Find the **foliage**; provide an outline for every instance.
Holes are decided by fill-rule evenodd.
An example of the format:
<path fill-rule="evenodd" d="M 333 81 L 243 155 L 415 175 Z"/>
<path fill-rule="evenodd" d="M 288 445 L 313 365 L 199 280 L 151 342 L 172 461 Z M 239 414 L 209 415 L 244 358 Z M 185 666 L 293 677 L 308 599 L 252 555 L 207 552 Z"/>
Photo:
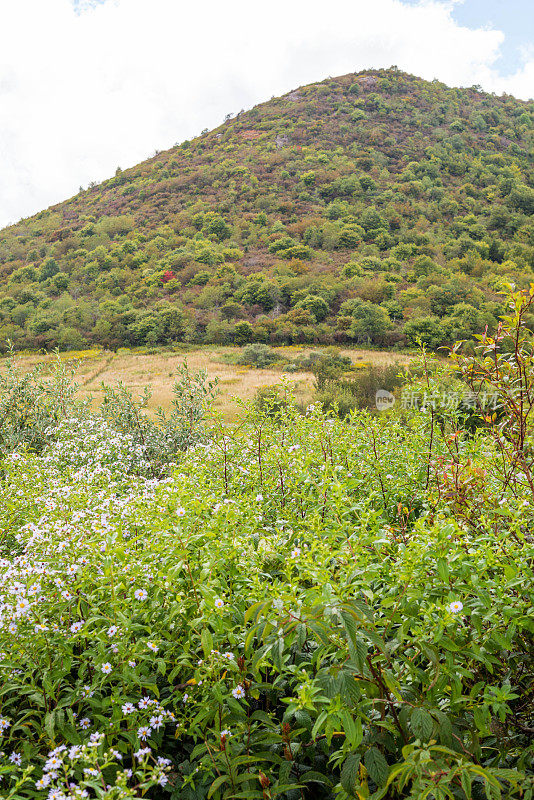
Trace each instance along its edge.
<path fill-rule="evenodd" d="M 534 503 L 527 473 L 530 417 L 518 414 L 517 402 L 532 392 L 532 341 L 523 322 L 531 299 L 514 294 L 497 339 L 481 341 L 481 355 L 457 357 L 457 374 L 495 385 L 509 425 L 493 419 L 473 433 L 461 428 L 453 411 L 440 427 L 434 413 L 408 410 L 382 417 L 359 411 L 343 421 L 314 405 L 302 414 L 288 401 L 275 408 L 252 408 L 233 429 L 213 425 L 208 440 L 188 448 L 172 476 L 140 476 L 132 442 L 138 423 L 126 397 L 124 415 L 69 415 L 57 425 L 40 453 L 21 447 L 4 458 L 0 510 L 3 537 L 0 669 L 6 677 L 0 690 L 2 796 L 17 800 L 72 797 L 183 799 L 280 798 L 507 800 L 533 798 L 532 743 L 533 543 Z M 419 380 L 430 397 L 444 377 L 423 367 Z M 194 380 L 183 407 L 197 394 Z"/>
<path fill-rule="evenodd" d="M 332 375 L 317 383 L 316 399 L 327 409 L 334 409 L 342 418 L 355 409 L 366 408 L 376 410 L 376 395 L 380 390 L 392 393 L 406 382 L 406 378 L 400 365 L 395 363 L 382 366 L 373 364 L 361 366 L 348 377 Z"/>
<path fill-rule="evenodd" d="M 72 381 L 72 373 L 57 354 L 50 374 L 44 375 L 45 368 L 42 362 L 25 372 L 12 351 L 5 363 L 5 369 L 0 372 L 0 454 L 5 455 L 20 447 L 24 447 L 36 451 L 40 451 L 49 438 L 50 428 L 56 426 L 67 414 L 76 388 Z"/>
<path fill-rule="evenodd" d="M 278 355 L 267 345 L 259 343 L 252 343 L 244 346 L 238 357 L 238 363 L 253 366 L 259 368 L 266 368 L 278 360 Z"/>
<path fill-rule="evenodd" d="M 159 407 L 155 421 L 142 411 L 147 407 L 151 395 L 147 386 L 140 399 L 136 400 L 129 389 L 121 383 L 114 387 L 102 384 L 104 395 L 100 413 L 113 429 L 128 437 L 133 449 L 139 456 L 138 467 L 142 474 L 157 475 L 182 452 L 202 441 L 205 436 L 204 421 L 215 395 L 216 382 L 208 380 L 206 371 L 200 371 L 194 375 L 190 374 L 187 364 L 177 366 L 178 377 L 173 386 L 173 398 L 171 412 L 167 414 Z"/>

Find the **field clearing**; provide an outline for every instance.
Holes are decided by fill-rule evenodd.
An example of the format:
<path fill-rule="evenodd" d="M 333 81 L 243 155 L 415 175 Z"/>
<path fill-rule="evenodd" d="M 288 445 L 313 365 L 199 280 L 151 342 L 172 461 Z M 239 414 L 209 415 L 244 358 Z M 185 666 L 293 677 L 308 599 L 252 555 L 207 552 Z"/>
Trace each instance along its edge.
<path fill-rule="evenodd" d="M 279 384 L 284 375 L 291 384 L 299 401 L 306 403 L 311 401 L 313 394 L 313 375 L 309 372 L 284 373 L 279 367 L 260 369 L 228 363 L 227 359 L 239 352 L 240 348 L 228 346 L 208 346 L 192 349 L 152 352 L 122 349 L 115 353 L 109 351 L 91 350 L 61 354 L 61 359 L 75 365 L 75 380 L 78 385 L 78 397 L 90 400 L 93 405 L 98 405 L 103 397 L 101 383 L 115 385 L 122 381 L 137 397 L 147 388 L 153 393 L 148 408 L 153 411 L 159 407 L 169 410 L 172 400 L 172 388 L 178 367 L 186 361 L 191 371 L 206 370 L 210 379 L 217 379 L 219 392 L 215 402 L 215 407 L 227 422 L 235 420 L 239 413 L 239 401 L 252 401 L 258 388 Z M 414 357 L 391 352 L 360 349 L 342 349 L 341 353 L 350 357 L 354 364 L 373 364 L 379 366 L 407 363 Z M 292 358 L 325 348 L 288 346 L 275 349 L 281 357 Z M 30 354 L 20 356 L 21 365 L 29 369 L 40 361 L 52 361 L 53 355 Z"/>

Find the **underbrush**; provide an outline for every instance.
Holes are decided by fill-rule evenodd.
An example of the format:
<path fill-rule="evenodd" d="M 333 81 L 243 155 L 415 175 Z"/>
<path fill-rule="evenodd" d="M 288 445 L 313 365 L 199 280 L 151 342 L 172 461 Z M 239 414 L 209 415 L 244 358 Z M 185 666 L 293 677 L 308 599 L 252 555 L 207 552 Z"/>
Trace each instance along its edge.
<path fill-rule="evenodd" d="M 469 800 L 534 797 L 532 764 L 534 491 L 531 475 L 530 382 L 520 383 L 532 365 L 532 344 L 523 324 L 519 296 L 503 335 L 516 335 L 515 346 L 501 353 L 495 340 L 482 341 L 480 358 L 459 358 L 458 369 L 464 379 L 498 386 L 503 418 L 466 432 L 458 417 L 408 411 L 382 419 L 360 411 L 343 420 L 315 405 L 300 414 L 290 402 L 248 412 L 232 430 L 212 421 L 209 435 L 176 452 L 174 464 L 154 475 L 138 466 L 146 452 L 135 439 L 135 424 L 126 413 L 109 417 L 69 414 L 52 426 L 38 453 L 20 443 L 3 460 L 0 663 L 1 792 L 5 798 L 147 797 L 195 800 L 232 798 Z M 438 378 L 423 374 L 429 393 Z"/>

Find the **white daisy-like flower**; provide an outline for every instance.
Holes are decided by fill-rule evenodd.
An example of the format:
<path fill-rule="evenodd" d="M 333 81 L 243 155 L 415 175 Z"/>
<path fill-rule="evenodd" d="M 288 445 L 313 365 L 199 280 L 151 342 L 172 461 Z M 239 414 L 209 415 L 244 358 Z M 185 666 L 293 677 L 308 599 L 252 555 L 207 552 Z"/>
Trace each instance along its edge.
<path fill-rule="evenodd" d="M 101 671 L 105 674 L 110 674 L 112 671 L 112 666 L 108 661 L 101 666 Z"/>
<path fill-rule="evenodd" d="M 107 631 L 107 634 L 109 638 L 113 637 L 117 632 L 118 631 L 118 627 L 115 625 L 113 625 L 109 627 Z"/>
<path fill-rule="evenodd" d="M 295 547 L 292 551 L 291 554 L 291 558 L 295 559 L 299 557 L 301 554 L 301 550 L 299 547 Z"/>
<path fill-rule="evenodd" d="M 148 598 L 148 594 L 146 590 L 144 589 L 138 589 L 134 592 L 134 596 L 136 600 L 142 601 L 146 600 Z"/>
<path fill-rule="evenodd" d="M 178 507 L 176 510 L 176 515 L 181 518 L 182 517 L 184 517 L 186 513 L 186 510 L 182 507 Z"/>
<path fill-rule="evenodd" d="M 125 714 L 130 714 L 136 711 L 136 707 L 130 702 L 128 702 L 122 705 L 122 712 Z"/>
<path fill-rule="evenodd" d="M 239 684 L 232 690 L 232 694 L 235 699 L 241 699 L 245 697 L 245 691 L 242 685 L 240 684 Z"/>
<path fill-rule="evenodd" d="M 224 601 L 220 598 L 216 598 L 214 601 L 214 603 L 215 607 L 219 609 L 224 607 Z"/>
<path fill-rule="evenodd" d="M 77 622 L 73 623 L 70 627 L 71 632 L 76 633 L 82 629 L 83 628 L 83 624 L 82 620 Z"/>
<path fill-rule="evenodd" d="M 463 609 L 463 604 L 462 602 L 457 600 L 458 601 L 454 601 L 449 604 L 448 609 L 451 613 L 455 614 L 461 612 Z"/>
<path fill-rule="evenodd" d="M 15 602 L 15 607 L 16 613 L 20 615 L 26 613 L 30 608 L 30 603 L 24 598 L 20 598 Z"/>

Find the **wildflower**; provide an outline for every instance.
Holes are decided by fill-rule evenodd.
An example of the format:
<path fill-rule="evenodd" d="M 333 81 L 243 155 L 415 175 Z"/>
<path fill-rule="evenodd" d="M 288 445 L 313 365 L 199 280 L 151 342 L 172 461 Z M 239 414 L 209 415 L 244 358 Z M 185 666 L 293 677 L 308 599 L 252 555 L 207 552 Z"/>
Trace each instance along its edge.
<path fill-rule="evenodd" d="M 295 547 L 292 552 L 291 554 L 291 558 L 295 559 L 299 557 L 301 554 L 301 550 L 299 547 Z"/>
<path fill-rule="evenodd" d="M 133 713 L 136 709 L 134 705 L 130 702 L 128 702 L 122 705 L 122 712 L 125 714 L 129 714 Z"/>
<path fill-rule="evenodd" d="M 51 779 L 49 775 L 48 774 L 44 774 L 35 784 L 36 789 L 43 789 L 47 787 L 50 783 Z"/>
<path fill-rule="evenodd" d="M 78 745 L 74 745 L 72 746 L 71 746 L 68 752 L 69 760 L 73 761 L 79 758 L 81 754 L 81 747 Z"/>
<path fill-rule="evenodd" d="M 58 789 L 53 789 L 49 792 L 47 800 L 66 800 L 65 795 Z"/>
<path fill-rule="evenodd" d="M 223 658 L 227 659 L 228 660 L 232 660 L 235 658 L 233 653 L 229 651 L 226 652 L 222 654 Z"/>
<path fill-rule="evenodd" d="M 220 731 L 220 735 L 221 739 L 224 738 L 225 738 L 231 735 L 231 733 L 229 729 L 224 729 Z"/>
<path fill-rule="evenodd" d="M 143 697 L 138 703 L 139 710 L 140 709 L 145 709 L 151 705 L 152 703 L 152 699 L 147 696 Z"/>
<path fill-rule="evenodd" d="M 460 601 L 452 601 L 448 607 L 449 612 L 453 613 L 454 614 L 461 612 L 463 608 L 463 603 Z"/>
<path fill-rule="evenodd" d="M 262 502 L 263 500 L 263 496 L 262 494 L 258 494 L 255 499 L 256 499 L 257 502 Z"/>
<path fill-rule="evenodd" d="M 245 691 L 242 685 L 239 684 L 239 685 L 235 687 L 232 691 L 232 693 L 233 697 L 237 699 L 241 699 L 245 697 Z"/>
<path fill-rule="evenodd" d="M 141 748 L 134 754 L 136 758 L 140 759 L 141 758 L 145 755 L 150 754 L 152 748 L 146 747 L 146 746 Z"/>
<path fill-rule="evenodd" d="M 189 694 L 185 692 L 182 698 L 182 702 L 186 704 L 189 699 Z"/>
<path fill-rule="evenodd" d="M 110 752 L 114 757 L 116 759 L 120 761 L 122 761 L 122 754 L 118 751 L 114 749 L 111 749 Z"/>
<path fill-rule="evenodd" d="M 8 626 L 8 630 L 11 634 L 15 634 L 16 633 L 18 628 L 17 624 L 12 622 Z"/>
<path fill-rule="evenodd" d="M 158 646 L 151 642 L 147 642 L 147 647 L 152 651 L 156 653 L 158 652 Z"/>
<path fill-rule="evenodd" d="M 128 661 L 128 665 L 132 668 L 135 668 L 136 666 L 136 662 L 132 660 L 130 661 Z"/>
<path fill-rule="evenodd" d="M 143 601 L 147 599 L 148 595 L 147 591 L 144 589 L 137 589 L 134 593 L 135 600 L 136 599 L 140 601 Z"/>
<path fill-rule="evenodd" d="M 0 717 L 0 733 L 3 733 L 11 724 L 7 718 Z"/>
<path fill-rule="evenodd" d="M 161 713 L 160 715 L 151 717 L 150 722 L 150 727 L 155 729 L 157 730 L 162 727 L 163 723 L 163 716 Z"/>
<path fill-rule="evenodd" d="M 165 786 L 168 782 L 168 778 L 165 774 L 162 774 L 158 777 L 157 782 L 158 784 L 162 786 Z"/>
<path fill-rule="evenodd" d="M 112 665 L 108 662 L 107 662 L 102 665 L 101 670 L 104 674 L 110 674 L 112 671 Z"/>
<path fill-rule="evenodd" d="M 52 755 L 46 762 L 43 769 L 47 772 L 51 772 L 56 770 L 60 768 L 63 764 L 62 760 L 56 755 Z"/>
<path fill-rule="evenodd" d="M 24 598 L 19 598 L 15 604 L 16 614 L 21 615 L 28 611 L 30 607 L 30 603 Z"/>
<path fill-rule="evenodd" d="M 221 598 L 217 598 L 214 600 L 214 604 L 216 608 L 220 609 L 224 607 L 224 602 Z"/>
<path fill-rule="evenodd" d="M 102 742 L 105 737 L 103 733 L 95 732 L 91 734 L 89 744 L 92 746 L 97 746 Z"/>
<path fill-rule="evenodd" d="M 73 623 L 70 627 L 71 632 L 76 633 L 81 630 L 83 626 L 83 622 L 82 621 L 78 621 L 78 622 Z"/>
<path fill-rule="evenodd" d="M 137 732 L 138 737 L 142 740 L 145 741 L 150 736 L 151 730 L 150 726 L 140 726 Z"/>
<path fill-rule="evenodd" d="M 13 763 L 19 766 L 21 765 L 22 758 L 21 754 L 16 752 L 12 752 L 10 755 L 9 760 Z"/>
<path fill-rule="evenodd" d="M 88 729 L 90 726 L 91 722 L 89 718 L 82 718 L 79 723 L 79 727 L 84 730 Z"/>
<path fill-rule="evenodd" d="M 176 514 L 178 517 L 182 517 L 185 516 L 186 512 L 184 508 L 182 507 L 178 507 L 176 510 Z"/>
<path fill-rule="evenodd" d="M 92 687 L 86 685 L 86 686 L 83 687 L 82 692 L 82 697 L 86 699 L 91 697 L 94 695 L 94 691 L 90 688 Z"/>
<path fill-rule="evenodd" d="M 119 628 L 115 625 L 113 625 L 108 628 L 107 633 L 108 637 L 111 638 L 117 633 L 118 629 Z"/>
<path fill-rule="evenodd" d="M 157 760 L 158 765 L 164 767 L 164 766 L 168 766 L 172 763 L 170 759 L 159 756 Z"/>

